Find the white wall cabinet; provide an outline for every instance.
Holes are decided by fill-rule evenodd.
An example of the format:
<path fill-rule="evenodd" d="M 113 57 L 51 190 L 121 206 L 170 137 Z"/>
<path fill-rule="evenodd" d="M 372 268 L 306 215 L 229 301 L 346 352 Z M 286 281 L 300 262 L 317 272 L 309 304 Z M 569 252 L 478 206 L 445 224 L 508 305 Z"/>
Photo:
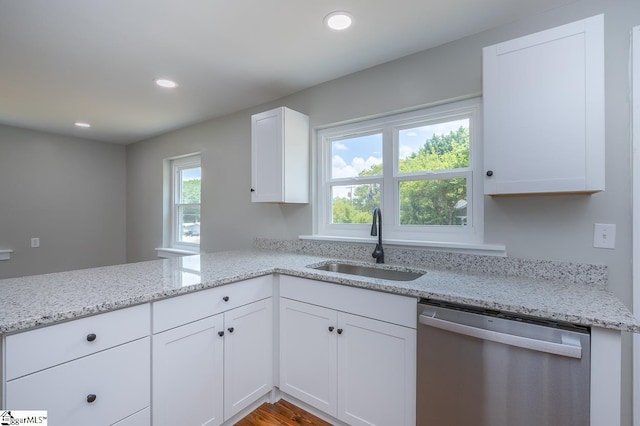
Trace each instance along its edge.
<path fill-rule="evenodd" d="M 154 323 L 152 375 L 152 417 L 154 426 L 173 425 L 176 420 L 174 414 L 176 406 L 181 407 L 180 423 L 192 425 L 219 425 L 271 391 L 273 384 L 273 319 L 271 294 L 272 276 L 266 276 L 227 286 L 162 301 L 154 303 Z M 194 313 L 201 317 L 193 322 Z M 183 323 L 175 324 L 176 316 Z"/>
<path fill-rule="evenodd" d="M 483 54 L 484 151 L 485 195 L 548 193 L 590 193 L 605 190 L 604 138 L 604 17 L 599 15 L 579 21 L 484 48 Z"/>
<path fill-rule="evenodd" d="M 251 153 L 252 157 L 251 178 L 251 192 L 252 202 L 297 203 L 308 203 L 309 199 L 309 117 L 298 112 L 285 107 L 281 107 L 253 115 L 251 119 Z"/>
<path fill-rule="evenodd" d="M 48 419 L 53 424 L 77 425 L 106 424 L 140 425 L 149 423 L 148 408 L 150 404 L 150 370 L 149 305 L 141 305 L 134 307 L 12 335 L 6 337 L 5 368 L 6 391 L 4 406 L 11 409 L 48 410 Z"/>
<path fill-rule="evenodd" d="M 350 425 L 415 425 L 415 364 L 416 360 L 415 299 L 345 287 L 303 279 L 283 276 L 281 280 L 280 319 L 280 390 Z M 399 309 L 401 314 L 413 314 L 413 320 L 400 321 L 402 325 L 389 323 L 386 314 Z M 351 305 L 354 311 L 378 310 L 383 317 L 378 319 L 355 314 L 335 309 Z M 358 293 L 364 297 L 373 296 L 372 305 L 363 308 L 363 298 L 352 297 Z M 317 306 L 316 294 L 324 294 L 326 306 Z"/>

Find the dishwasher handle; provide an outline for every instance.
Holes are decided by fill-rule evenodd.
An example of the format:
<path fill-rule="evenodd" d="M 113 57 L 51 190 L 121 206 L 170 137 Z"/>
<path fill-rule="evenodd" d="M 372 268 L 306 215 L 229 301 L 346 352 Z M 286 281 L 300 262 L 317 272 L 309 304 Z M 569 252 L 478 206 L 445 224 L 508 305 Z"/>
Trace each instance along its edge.
<path fill-rule="evenodd" d="M 582 356 L 582 348 L 578 346 L 551 342 L 502 333 L 439 319 L 425 315 L 419 315 L 419 322 L 420 324 L 468 336 L 512 346 L 562 356 L 580 359 Z"/>

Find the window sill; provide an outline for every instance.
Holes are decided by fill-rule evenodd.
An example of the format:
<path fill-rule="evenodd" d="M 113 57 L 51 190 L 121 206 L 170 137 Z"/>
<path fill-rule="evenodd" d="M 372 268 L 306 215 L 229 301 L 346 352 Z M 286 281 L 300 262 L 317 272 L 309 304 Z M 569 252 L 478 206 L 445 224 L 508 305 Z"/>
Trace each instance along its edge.
<path fill-rule="evenodd" d="M 383 243 L 390 246 L 421 247 L 443 251 L 457 252 L 461 253 L 485 255 L 506 257 L 506 246 L 501 244 L 468 243 L 454 242 L 424 241 L 403 240 L 393 239 L 383 239 Z M 330 242 L 370 243 L 375 242 L 375 238 L 348 237 L 321 235 L 302 235 L 298 237 L 303 240 L 325 241 Z"/>
<path fill-rule="evenodd" d="M 168 247 L 160 247 L 155 249 L 157 252 L 157 256 L 163 258 L 170 258 L 186 256 L 193 255 L 197 255 L 201 253 L 198 251 L 193 251 L 189 250 L 179 249 Z"/>

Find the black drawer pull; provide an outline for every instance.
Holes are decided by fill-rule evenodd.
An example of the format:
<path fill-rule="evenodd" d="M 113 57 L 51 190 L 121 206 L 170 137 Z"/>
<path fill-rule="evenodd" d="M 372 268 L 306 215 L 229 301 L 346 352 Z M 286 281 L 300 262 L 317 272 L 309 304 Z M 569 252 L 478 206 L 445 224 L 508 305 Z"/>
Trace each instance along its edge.
<path fill-rule="evenodd" d="M 225 296 L 221 299 L 223 299 L 223 301 L 228 302 L 229 300 L 229 296 Z"/>
<path fill-rule="evenodd" d="M 97 396 L 94 394 L 91 394 L 87 395 L 86 399 L 88 403 L 92 403 L 96 400 Z"/>
<path fill-rule="evenodd" d="M 91 333 L 86 336 L 86 340 L 89 342 L 91 342 L 95 341 L 97 337 L 96 334 L 92 333 Z"/>

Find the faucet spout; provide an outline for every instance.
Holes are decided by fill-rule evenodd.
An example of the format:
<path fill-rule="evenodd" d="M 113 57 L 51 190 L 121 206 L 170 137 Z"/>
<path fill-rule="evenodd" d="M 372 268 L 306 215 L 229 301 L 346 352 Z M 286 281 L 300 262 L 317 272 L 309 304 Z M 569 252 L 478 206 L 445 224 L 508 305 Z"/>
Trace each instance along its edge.
<path fill-rule="evenodd" d="M 373 218 L 371 231 L 370 236 L 378 236 L 378 242 L 371 256 L 376 259 L 376 263 L 384 263 L 384 252 L 382 244 L 382 215 L 380 207 L 376 207 L 373 212 Z"/>

